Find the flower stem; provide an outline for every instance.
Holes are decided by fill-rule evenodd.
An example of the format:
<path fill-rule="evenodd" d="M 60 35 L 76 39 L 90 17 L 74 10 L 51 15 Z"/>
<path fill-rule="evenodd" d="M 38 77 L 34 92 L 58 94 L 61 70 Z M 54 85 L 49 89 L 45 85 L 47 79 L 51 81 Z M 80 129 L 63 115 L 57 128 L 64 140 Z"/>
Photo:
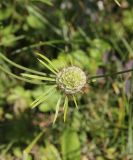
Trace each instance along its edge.
<path fill-rule="evenodd" d="M 128 72 L 132 72 L 133 70 L 133 68 L 131 69 L 126 70 L 113 73 L 104 74 L 100 75 L 93 76 L 88 79 L 90 80 L 100 78 L 112 77 L 113 76 L 126 73 Z"/>

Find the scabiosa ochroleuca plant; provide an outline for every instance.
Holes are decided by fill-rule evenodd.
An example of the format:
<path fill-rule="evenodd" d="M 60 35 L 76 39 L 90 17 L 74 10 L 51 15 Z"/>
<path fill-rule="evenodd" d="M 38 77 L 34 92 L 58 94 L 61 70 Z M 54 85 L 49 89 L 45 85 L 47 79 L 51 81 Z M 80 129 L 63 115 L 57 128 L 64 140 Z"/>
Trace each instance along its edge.
<path fill-rule="evenodd" d="M 53 64 L 48 58 L 41 54 L 37 53 L 39 62 L 46 68 L 50 70 L 52 74 L 47 75 L 46 73 L 41 72 L 30 69 L 15 63 L 14 62 L 10 60 L 1 53 L 0 54 L 0 58 L 13 66 L 25 71 L 25 73 L 22 73 L 20 77 L 12 73 L 4 67 L 2 61 L 0 61 L 0 70 L 13 77 L 26 82 L 34 84 L 51 84 L 51 87 L 39 97 L 31 104 L 32 108 L 34 108 L 39 105 L 45 101 L 54 93 L 58 91 L 62 92 L 61 93 L 56 105 L 56 111 L 53 123 L 56 121 L 59 111 L 63 98 L 64 98 L 63 108 L 64 112 L 64 121 L 66 120 L 66 116 L 67 114 L 69 97 L 72 97 L 75 104 L 76 108 L 78 108 L 76 97 L 76 94 L 81 92 L 82 93 L 87 84 L 91 82 L 94 79 L 99 78 L 103 78 L 116 75 L 125 73 L 133 71 L 132 67 L 131 69 L 130 69 L 109 74 L 100 75 L 92 76 L 88 79 L 84 71 L 80 68 L 76 66 L 72 65 L 70 65 L 61 69 L 56 68 Z"/>
<path fill-rule="evenodd" d="M 80 68 L 76 66 L 71 65 L 63 68 L 59 70 L 53 64 L 48 58 L 41 54 L 37 53 L 39 62 L 46 68 L 50 70 L 52 74 L 51 73 L 48 77 L 45 73 L 36 71 L 19 65 L 13 62 L 7 58 L 2 54 L 0 54 L 0 57 L 7 62 L 16 67 L 25 71 L 26 71 L 26 73 L 22 73 L 21 76 L 18 76 L 12 73 L 1 66 L 0 67 L 1 70 L 14 77 L 27 82 L 37 84 L 46 83 L 46 82 L 51 84 L 51 87 L 44 93 L 39 97 L 31 104 L 32 108 L 34 108 L 42 103 L 48 99 L 51 95 L 57 91 L 61 91 L 61 94 L 57 102 L 56 107 L 56 112 L 53 122 L 54 124 L 56 120 L 59 112 L 59 108 L 62 102 L 63 96 L 64 98 L 64 102 L 63 106 L 64 114 L 64 121 L 66 120 L 66 116 L 67 114 L 69 97 L 72 97 L 76 108 L 78 108 L 76 97 L 76 95 L 78 92 L 82 92 L 82 90 L 85 86 L 87 83 L 87 78 L 85 72 Z"/>

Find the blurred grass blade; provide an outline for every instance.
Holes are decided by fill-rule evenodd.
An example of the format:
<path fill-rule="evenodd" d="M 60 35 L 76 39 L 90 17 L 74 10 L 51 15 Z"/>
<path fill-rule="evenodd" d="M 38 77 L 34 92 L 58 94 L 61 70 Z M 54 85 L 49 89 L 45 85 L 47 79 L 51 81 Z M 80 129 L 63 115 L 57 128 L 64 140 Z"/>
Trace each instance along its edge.
<path fill-rule="evenodd" d="M 43 16 L 43 13 L 41 9 L 40 11 L 40 8 L 34 5 L 29 5 L 31 6 L 27 5 L 28 12 L 37 18 L 45 25 L 50 26 L 48 27 L 56 33 L 56 34 L 61 36 L 61 34 L 62 34 L 60 29 L 59 28 L 54 25 L 56 24 L 52 24 L 48 19 Z"/>
<path fill-rule="evenodd" d="M 109 39 L 111 42 L 113 46 L 116 50 L 121 58 L 123 59 L 123 57 L 121 55 L 125 54 L 124 53 L 120 47 L 121 46 L 117 45 L 117 43 L 116 39 L 114 39 L 110 37 Z"/>
<path fill-rule="evenodd" d="M 90 37 L 88 37 L 88 36 L 84 30 L 80 27 L 78 27 L 78 30 L 81 36 L 85 39 L 88 44 L 92 43 L 91 42 Z"/>
<path fill-rule="evenodd" d="M 66 117 L 68 108 L 68 97 L 66 95 L 63 108 L 64 110 L 64 123 L 66 121 Z"/>
<path fill-rule="evenodd" d="M 57 85 L 53 86 L 43 94 L 37 99 L 34 101 L 33 102 L 31 105 L 32 108 L 34 108 L 44 101 L 48 99 L 50 95 L 51 96 L 55 91 L 54 89 L 56 86 Z"/>
<path fill-rule="evenodd" d="M 128 109 L 129 112 L 128 113 L 129 118 L 128 119 L 128 143 L 127 146 L 128 144 L 127 148 L 128 146 L 127 150 L 128 148 L 128 152 L 131 156 L 131 159 L 133 159 L 133 112 L 132 103 L 132 99 L 129 99 L 128 102 L 129 102 L 128 105 L 129 108 Z M 131 94 L 133 94 L 133 73 L 132 71 L 131 80 L 131 84 L 130 88 L 131 90 Z"/>
<path fill-rule="evenodd" d="M 56 111 L 55 116 L 53 121 L 53 125 L 54 124 L 57 118 L 59 111 L 60 104 L 61 100 L 62 97 L 60 97 L 57 102 L 56 107 Z"/>
<path fill-rule="evenodd" d="M 42 136 L 44 134 L 44 130 L 38 134 L 35 138 L 35 140 L 34 138 L 32 142 L 31 142 L 29 146 L 27 146 L 23 152 L 23 160 L 27 160 L 28 156 L 28 155 L 31 151 L 34 146 L 37 142 Z"/>
<path fill-rule="evenodd" d="M 12 52 L 12 54 L 15 54 L 27 51 L 27 50 L 32 49 L 32 50 L 39 47 L 44 46 L 48 46 L 53 47 L 59 50 L 60 51 L 64 51 L 58 47 L 57 48 L 57 44 L 66 44 L 66 42 L 62 40 L 52 40 L 50 41 L 41 42 L 33 44 L 32 44 L 28 46 L 23 47 Z"/>
<path fill-rule="evenodd" d="M 23 73 L 21 75 L 25 77 L 26 77 L 39 80 L 50 81 L 57 81 L 53 78 L 47 77 L 35 75 Z"/>
<path fill-rule="evenodd" d="M 8 152 L 12 147 L 15 142 L 13 139 L 8 145 L 7 143 L 5 150 L 4 148 L 1 154 L 3 156 L 7 154 Z"/>
<path fill-rule="evenodd" d="M 48 69 L 55 74 L 57 74 L 57 72 L 51 68 L 52 67 L 48 65 L 43 61 L 39 59 L 38 59 L 41 64 Z"/>
<path fill-rule="evenodd" d="M 58 72 L 58 70 L 47 57 L 41 54 L 37 53 L 36 52 L 37 55 L 50 64 L 53 69 Z"/>
<path fill-rule="evenodd" d="M 75 96 L 73 94 L 73 98 L 76 108 L 78 109 L 77 101 Z"/>
<path fill-rule="evenodd" d="M 124 37 L 121 39 L 123 43 L 127 49 L 127 50 L 129 53 L 129 54 L 133 55 L 133 49 L 125 38 Z"/>
<path fill-rule="evenodd" d="M 42 82 L 32 81 L 24 78 L 16 75 L 7 70 L 1 66 L 0 65 L 0 70 L 1 70 L 10 76 L 19 80 L 27 82 L 33 84 L 45 84 Z"/>
<path fill-rule="evenodd" d="M 116 4 L 120 7 L 121 7 L 121 5 L 118 0 L 114 0 Z"/>
<path fill-rule="evenodd" d="M 17 64 L 10 60 L 5 56 L 1 53 L 0 52 L 0 57 L 7 62 L 12 65 L 16 67 L 25 71 L 26 71 L 37 74 L 46 76 L 46 74 L 41 72 L 36 71 L 22 66 L 18 64 Z"/>
<path fill-rule="evenodd" d="M 33 2 L 41 2 L 46 4 L 50 6 L 52 6 L 53 5 L 51 1 L 49 0 L 30 0 Z"/>

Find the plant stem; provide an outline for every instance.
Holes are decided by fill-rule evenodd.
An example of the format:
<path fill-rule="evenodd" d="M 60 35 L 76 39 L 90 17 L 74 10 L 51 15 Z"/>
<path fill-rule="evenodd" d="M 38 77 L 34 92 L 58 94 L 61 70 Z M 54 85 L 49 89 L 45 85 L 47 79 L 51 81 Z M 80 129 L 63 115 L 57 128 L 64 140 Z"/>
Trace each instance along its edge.
<path fill-rule="evenodd" d="M 132 72 L 133 70 L 133 68 L 131 69 L 126 70 L 113 73 L 111 73 L 100 75 L 93 76 L 88 79 L 90 80 L 98 78 L 102 78 L 111 77 L 116 75 L 123 74 L 128 72 Z"/>

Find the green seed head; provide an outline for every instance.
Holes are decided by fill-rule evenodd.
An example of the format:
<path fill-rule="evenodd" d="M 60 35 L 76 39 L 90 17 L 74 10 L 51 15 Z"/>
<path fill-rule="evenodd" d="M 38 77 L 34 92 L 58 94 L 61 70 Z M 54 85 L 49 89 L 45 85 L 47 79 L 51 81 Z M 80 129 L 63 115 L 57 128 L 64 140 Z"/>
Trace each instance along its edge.
<path fill-rule="evenodd" d="M 86 82 L 86 76 L 84 72 L 79 68 L 74 66 L 70 66 L 72 67 L 68 67 L 64 68 L 60 71 L 59 72 L 57 75 L 56 82 L 60 89 L 64 91 L 67 94 L 74 94 L 80 91 L 81 91 L 81 89 L 85 86 Z"/>

